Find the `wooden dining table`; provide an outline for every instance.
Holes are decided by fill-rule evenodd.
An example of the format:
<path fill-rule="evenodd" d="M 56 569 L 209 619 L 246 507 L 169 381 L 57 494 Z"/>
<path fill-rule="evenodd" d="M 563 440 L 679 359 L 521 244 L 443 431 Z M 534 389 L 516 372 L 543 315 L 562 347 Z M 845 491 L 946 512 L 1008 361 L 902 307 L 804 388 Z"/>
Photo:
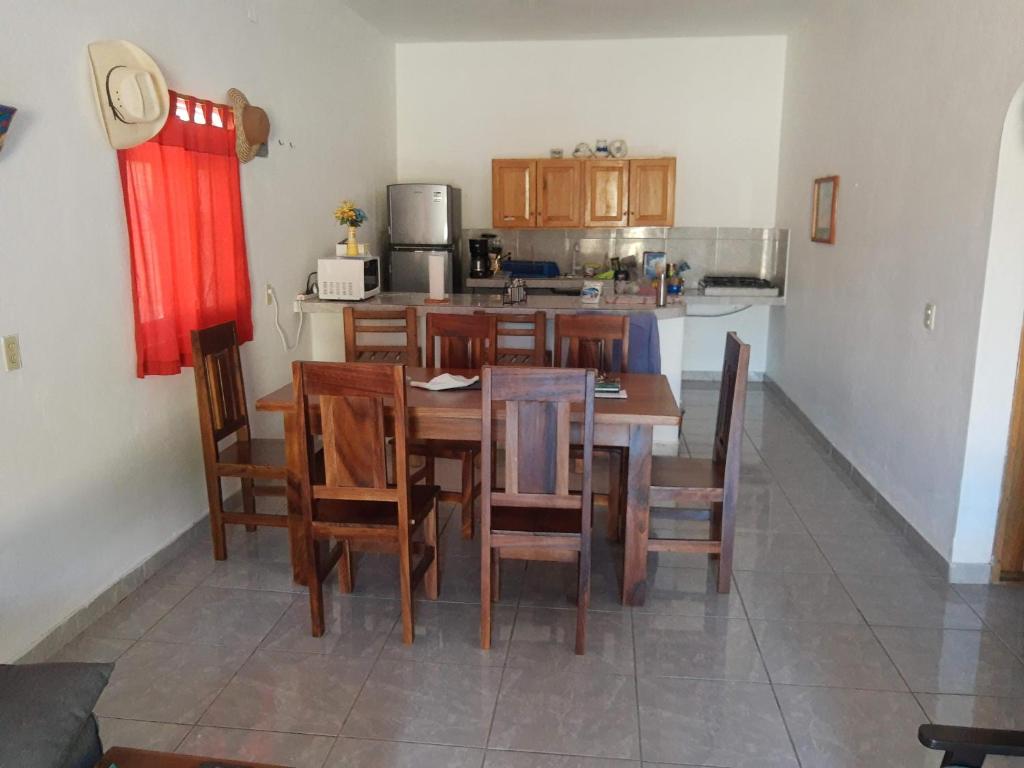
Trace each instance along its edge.
<path fill-rule="evenodd" d="M 646 571 L 653 427 L 658 426 L 678 426 L 682 417 L 665 375 L 658 374 L 621 374 L 620 379 L 627 398 L 597 398 L 595 405 L 594 446 L 623 447 L 628 461 L 622 600 L 625 605 L 643 605 L 646 594 Z M 461 389 L 436 392 L 409 386 L 407 400 L 410 439 L 477 441 L 481 439 L 482 392 L 478 389 Z M 292 385 L 288 384 L 258 399 L 255 406 L 258 411 L 279 413 L 283 416 L 288 470 L 287 495 L 293 575 L 299 580 L 305 559 L 304 538 L 301 534 L 301 487 L 298 467 L 304 440 L 298 432 Z M 443 372 L 468 374 L 472 372 L 408 367 L 408 381 L 426 381 Z M 503 411 L 497 410 L 498 438 L 503 438 Z M 582 411 L 571 417 L 574 424 L 582 422 Z"/>

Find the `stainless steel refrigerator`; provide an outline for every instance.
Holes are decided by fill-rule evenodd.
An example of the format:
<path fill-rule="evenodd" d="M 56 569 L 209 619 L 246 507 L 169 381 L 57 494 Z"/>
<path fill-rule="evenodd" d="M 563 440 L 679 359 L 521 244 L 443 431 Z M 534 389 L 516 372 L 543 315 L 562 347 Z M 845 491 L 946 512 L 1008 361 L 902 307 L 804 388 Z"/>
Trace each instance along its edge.
<path fill-rule="evenodd" d="M 446 256 L 445 292 L 461 291 L 462 284 L 459 252 L 461 237 L 461 190 L 448 185 L 411 183 L 388 185 L 388 232 L 390 244 L 388 270 L 390 290 L 396 292 L 429 292 L 428 266 L 430 255 L 438 252 Z"/>

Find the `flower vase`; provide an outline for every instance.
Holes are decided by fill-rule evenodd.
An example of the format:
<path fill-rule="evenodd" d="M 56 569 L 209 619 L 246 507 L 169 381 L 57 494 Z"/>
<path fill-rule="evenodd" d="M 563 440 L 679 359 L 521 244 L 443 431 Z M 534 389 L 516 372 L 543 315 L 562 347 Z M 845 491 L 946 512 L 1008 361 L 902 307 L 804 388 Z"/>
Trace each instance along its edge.
<path fill-rule="evenodd" d="M 348 230 L 348 234 L 346 252 L 347 256 L 358 256 L 357 227 L 349 225 Z"/>

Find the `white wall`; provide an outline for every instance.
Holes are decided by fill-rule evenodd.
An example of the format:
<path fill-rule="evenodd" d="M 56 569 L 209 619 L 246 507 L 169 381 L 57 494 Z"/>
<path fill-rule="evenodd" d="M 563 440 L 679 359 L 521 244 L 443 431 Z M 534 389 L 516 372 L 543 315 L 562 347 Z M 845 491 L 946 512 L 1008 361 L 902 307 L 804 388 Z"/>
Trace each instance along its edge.
<path fill-rule="evenodd" d="M 1002 136 L 981 316 L 966 448 L 955 539 L 953 545 L 953 562 L 987 564 L 990 558 L 998 515 L 1017 367 L 1017 355 L 1024 312 L 1024 88 L 1022 84 L 1008 110 Z M 983 567 L 960 574 L 961 578 L 988 578 L 988 568 Z"/>
<path fill-rule="evenodd" d="M 255 341 L 243 348 L 250 398 L 288 381 L 290 356 L 283 351 L 262 298 L 262 285 L 272 281 L 286 309 L 319 255 L 329 254 L 339 234 L 330 214 L 343 195 L 365 203 L 372 227 L 381 223 L 383 186 L 394 179 L 394 48 L 358 17 L 333 0 L 285 4 L 267 0 L 186 0 L 176 3 L 140 0 L 128 6 L 115 0 L 6 3 L 0 37 L 4 64 L 0 100 L 20 108 L 0 160 L 0 334 L 19 333 L 25 369 L 0 376 L 0 662 L 17 658 L 50 630 L 206 513 L 192 374 L 136 380 L 128 254 L 116 155 L 106 144 L 94 109 L 85 48 L 91 40 L 123 37 L 143 46 L 160 64 L 172 89 L 220 100 L 230 86 L 238 87 L 270 114 L 273 136 L 294 143 L 293 149 L 272 145 L 270 157 L 243 166 L 241 174 L 254 305 Z M 262 418 L 256 426 L 280 431 L 279 422 Z M 257 9 L 258 24 L 246 20 L 247 6 Z M 292 334 L 296 323 L 290 312 L 282 320 Z M 309 353 L 307 340 L 295 355 Z"/>
<path fill-rule="evenodd" d="M 398 174 L 402 181 L 444 181 L 462 187 L 464 227 L 491 226 L 490 160 L 495 157 L 546 156 L 553 146 L 570 153 L 577 142 L 594 143 L 597 138 L 626 138 L 631 156 L 678 156 L 676 226 L 770 226 L 774 223 L 781 106 L 786 42 L 785 37 L 754 37 L 534 42 L 401 44 L 397 47 L 398 99 Z"/>
<path fill-rule="evenodd" d="M 820 0 L 810 21 L 789 38 L 780 168 L 778 225 L 791 228 L 786 306 L 772 315 L 769 373 L 840 450 L 941 554 L 952 557 L 977 344 L 999 143 L 1007 106 L 1024 76 L 1024 5 L 1013 0 L 967 3 L 956 0 L 905 0 L 899 3 Z M 836 246 L 811 244 L 808 235 L 812 179 L 832 172 L 841 176 Z M 929 334 L 921 324 L 925 302 L 938 303 L 938 326 Z M 980 558 L 983 548 L 974 548 L 969 557 Z"/>

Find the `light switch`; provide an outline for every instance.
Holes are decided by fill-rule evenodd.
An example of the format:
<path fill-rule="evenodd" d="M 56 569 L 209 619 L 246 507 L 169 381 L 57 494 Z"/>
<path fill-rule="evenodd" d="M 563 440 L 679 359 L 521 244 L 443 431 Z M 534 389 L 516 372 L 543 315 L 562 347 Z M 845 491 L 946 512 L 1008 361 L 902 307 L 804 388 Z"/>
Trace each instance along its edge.
<path fill-rule="evenodd" d="M 21 368 L 22 364 L 19 341 L 17 335 L 10 335 L 2 337 L 4 368 L 8 372 L 17 370 Z"/>
<path fill-rule="evenodd" d="M 934 330 L 935 325 L 936 307 L 935 303 L 929 302 L 925 306 L 923 322 L 926 329 L 930 331 Z"/>

